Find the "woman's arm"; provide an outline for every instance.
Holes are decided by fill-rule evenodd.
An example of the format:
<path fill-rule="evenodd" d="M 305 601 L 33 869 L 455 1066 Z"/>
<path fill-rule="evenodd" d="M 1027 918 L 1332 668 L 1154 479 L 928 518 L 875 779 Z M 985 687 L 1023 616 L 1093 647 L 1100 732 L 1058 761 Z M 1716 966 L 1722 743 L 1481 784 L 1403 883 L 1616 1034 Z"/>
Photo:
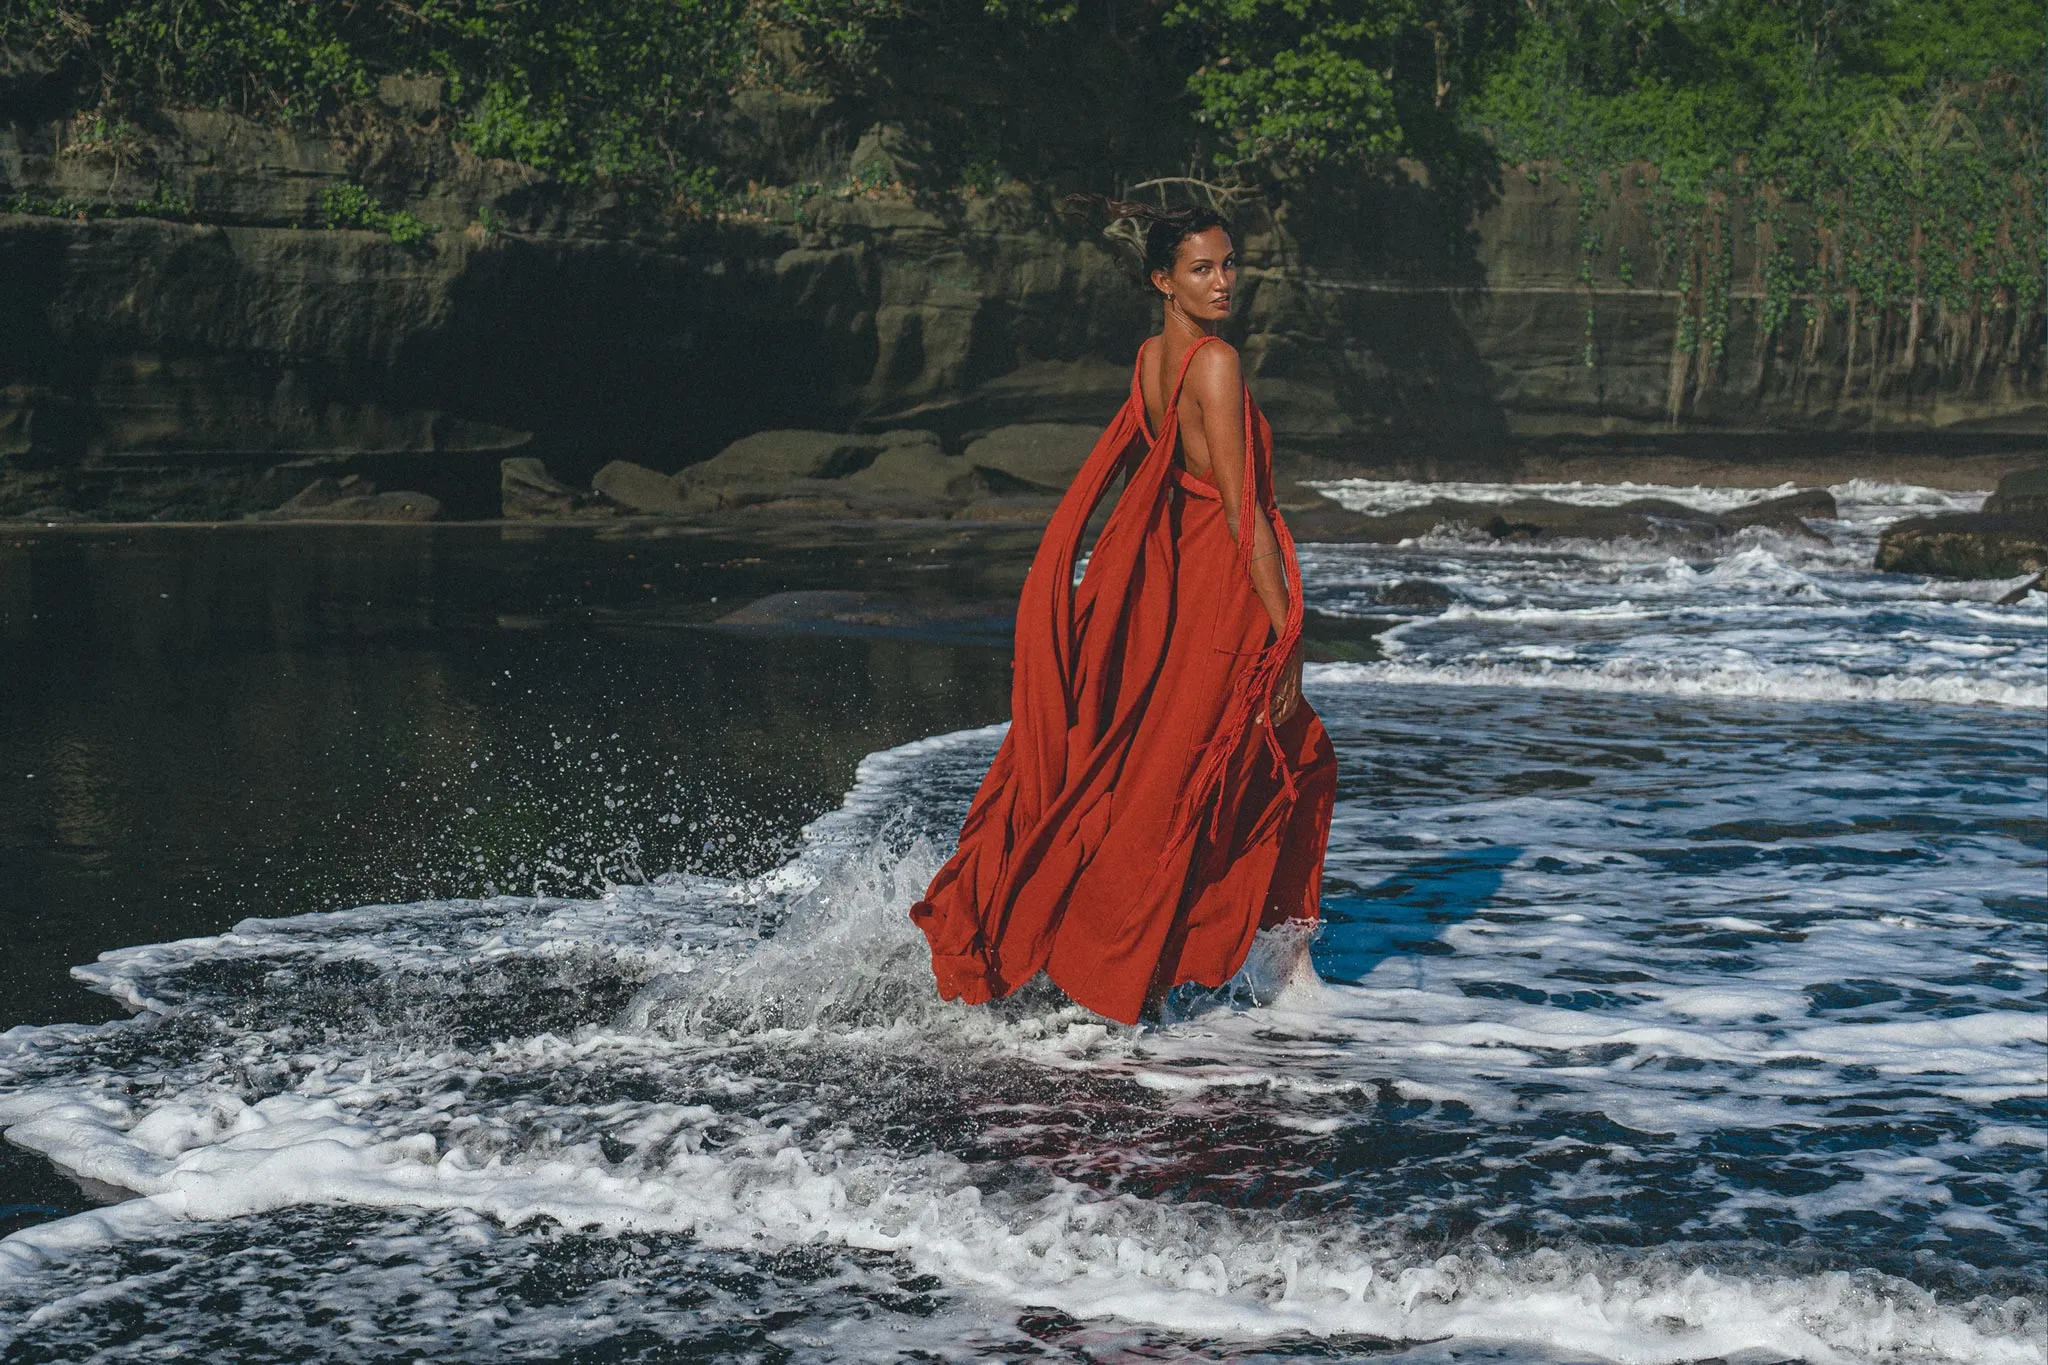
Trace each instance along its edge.
<path fill-rule="evenodd" d="M 1213 481 L 1222 496 L 1224 514 L 1233 539 L 1239 538 L 1238 516 L 1244 487 L 1245 461 L 1244 405 L 1240 361 L 1234 348 L 1224 345 L 1204 345 L 1193 358 L 1185 385 L 1196 402 Z M 1253 590 L 1267 610 L 1276 637 L 1284 628 L 1289 600 L 1278 543 L 1262 507 L 1253 502 L 1251 577 Z"/>
<path fill-rule="evenodd" d="M 1222 498 L 1227 523 L 1234 540 L 1239 535 L 1238 513 L 1244 489 L 1245 463 L 1244 398 L 1240 363 L 1235 349 L 1226 344 L 1202 347 L 1191 363 L 1186 387 L 1197 402 L 1212 478 Z M 1263 508 L 1253 502 L 1253 543 L 1249 570 L 1254 591 L 1267 610 L 1275 638 L 1284 630 L 1289 596 L 1279 545 Z M 1272 725 L 1279 725 L 1291 715 L 1301 700 L 1302 649 L 1298 642 L 1274 682 L 1268 711 Z"/>

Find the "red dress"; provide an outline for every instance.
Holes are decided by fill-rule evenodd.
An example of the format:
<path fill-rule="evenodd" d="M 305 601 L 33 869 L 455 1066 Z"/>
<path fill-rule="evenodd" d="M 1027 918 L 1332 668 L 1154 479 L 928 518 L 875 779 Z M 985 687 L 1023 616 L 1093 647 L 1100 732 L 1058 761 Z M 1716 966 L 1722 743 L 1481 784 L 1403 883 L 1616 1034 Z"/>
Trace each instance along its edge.
<path fill-rule="evenodd" d="M 1277 728 L 1267 721 L 1270 692 L 1302 628 L 1301 585 L 1293 541 L 1273 501 L 1270 427 L 1246 391 L 1243 496 L 1233 540 L 1217 488 L 1179 466 L 1177 401 L 1188 363 L 1206 338 L 1192 346 L 1167 395 L 1161 431 L 1149 432 L 1139 380 L 1057 506 L 1022 587 L 1015 634 L 1012 723 L 965 817 L 958 848 L 909 913 L 928 938 L 940 995 L 976 1004 L 1011 993 L 1042 970 L 1076 1002 L 1113 1019 L 1135 1023 L 1152 983 L 1221 985 L 1240 969 L 1257 930 L 1291 919 L 1314 920 L 1335 787 L 1336 760 L 1325 729 L 1305 701 Z M 1277 639 L 1249 578 L 1255 497 L 1278 540 L 1290 603 Z M 1071 573 L 1085 525 L 1116 473 L 1128 471 L 1126 486 L 1100 534 L 1078 589 Z"/>

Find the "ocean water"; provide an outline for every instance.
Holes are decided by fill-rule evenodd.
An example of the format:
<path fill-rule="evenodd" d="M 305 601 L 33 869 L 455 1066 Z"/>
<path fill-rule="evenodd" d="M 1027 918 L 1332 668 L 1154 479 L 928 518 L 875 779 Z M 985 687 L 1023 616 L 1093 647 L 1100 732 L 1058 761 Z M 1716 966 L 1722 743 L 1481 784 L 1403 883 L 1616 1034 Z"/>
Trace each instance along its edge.
<path fill-rule="evenodd" d="M 942 859 L 1001 728 L 948 732 L 869 754 L 840 807 L 811 822 L 788 861 L 751 878 L 677 872 L 579 897 L 498 894 L 245 921 L 226 934 L 113 951 L 78 973 L 133 1018 L 0 1033 L 0 1126 L 113 1203 L 0 1240 L 0 1352 L 7 1360 L 1183 1360 L 2038 1362 L 2048 1359 L 2048 1191 L 2047 598 L 1995 605 L 2012 584 L 1942 583 L 1868 571 L 1876 533 L 1889 518 L 1974 498 L 1900 486 L 1845 485 L 1839 520 L 1717 544 L 1490 545 L 1447 535 L 1397 547 L 1304 546 L 1309 604 L 1335 614 L 1404 615 L 1380 663 L 1311 665 L 1306 690 L 1338 744 L 1341 779 L 1319 931 L 1270 934 L 1225 991 L 1176 993 L 1164 1027 L 1112 1026 L 1035 987 L 988 1010 L 940 1004 L 905 909 Z M 1749 491 L 1569 486 L 1545 495 L 1603 502 L 1650 494 L 1714 507 Z M 1349 481 L 1326 490 L 1352 507 L 1397 507 L 1445 490 Z M 1385 586 L 1422 577 L 1452 601 L 1427 612 L 1378 606 Z M 1529 492 L 1472 485 L 1450 493 L 1481 501 Z"/>

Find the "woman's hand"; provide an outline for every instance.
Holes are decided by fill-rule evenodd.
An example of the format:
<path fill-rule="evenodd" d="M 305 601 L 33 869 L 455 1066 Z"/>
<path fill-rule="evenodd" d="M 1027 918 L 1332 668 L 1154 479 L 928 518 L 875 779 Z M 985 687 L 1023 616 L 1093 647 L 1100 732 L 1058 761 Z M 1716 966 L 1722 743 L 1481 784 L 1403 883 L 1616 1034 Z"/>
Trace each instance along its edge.
<path fill-rule="evenodd" d="M 1302 702 L 1301 681 L 1303 662 L 1303 650 L 1301 642 L 1297 640 L 1272 689 L 1269 713 L 1271 723 L 1276 727 L 1285 722 Z"/>

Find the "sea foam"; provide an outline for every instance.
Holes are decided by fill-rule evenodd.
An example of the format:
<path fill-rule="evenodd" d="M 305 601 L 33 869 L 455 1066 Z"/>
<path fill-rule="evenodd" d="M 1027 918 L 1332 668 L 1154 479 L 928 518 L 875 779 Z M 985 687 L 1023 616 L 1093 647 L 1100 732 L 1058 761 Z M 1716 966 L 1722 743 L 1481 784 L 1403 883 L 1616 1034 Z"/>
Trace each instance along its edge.
<path fill-rule="evenodd" d="M 1230 988 L 1173 994 L 1165 1027 L 1130 1029 L 1092 1017 L 1040 983 L 992 1009 L 940 1002 L 907 908 L 941 860 L 1003 727 L 949 734 L 873 754 L 787 862 L 752 877 L 669 876 L 584 899 L 500 896 L 247 921 L 223 935 L 112 951 L 79 976 L 138 1013 L 132 1021 L 0 1033 L 0 1126 L 69 1172 L 137 1197 L 0 1240 L 0 1343 L 59 1359 L 123 1349 L 161 1356 L 236 1329 L 205 1306 L 232 1295 L 285 1359 L 374 1346 L 388 1353 L 551 1360 L 603 1340 L 825 1360 L 1160 1354 L 1209 1359 L 1392 1351 L 1421 1360 L 2042 1362 L 2040 1021 L 2048 964 L 2038 927 L 2043 633 L 2038 606 L 1998 607 L 1991 589 L 1870 573 L 1864 554 L 1886 517 L 1969 503 L 1970 497 L 1857 484 L 1815 542 L 1748 534 L 1688 558 L 1662 549 L 1305 546 L 1310 605 L 1365 616 L 1387 583 L 1429 576 L 1455 605 L 1405 612 L 1381 662 L 1310 665 L 1306 689 L 1337 744 L 1341 776 L 1319 931 L 1268 934 Z M 1648 489 L 1554 489 L 1559 496 L 1616 501 Z"/>

